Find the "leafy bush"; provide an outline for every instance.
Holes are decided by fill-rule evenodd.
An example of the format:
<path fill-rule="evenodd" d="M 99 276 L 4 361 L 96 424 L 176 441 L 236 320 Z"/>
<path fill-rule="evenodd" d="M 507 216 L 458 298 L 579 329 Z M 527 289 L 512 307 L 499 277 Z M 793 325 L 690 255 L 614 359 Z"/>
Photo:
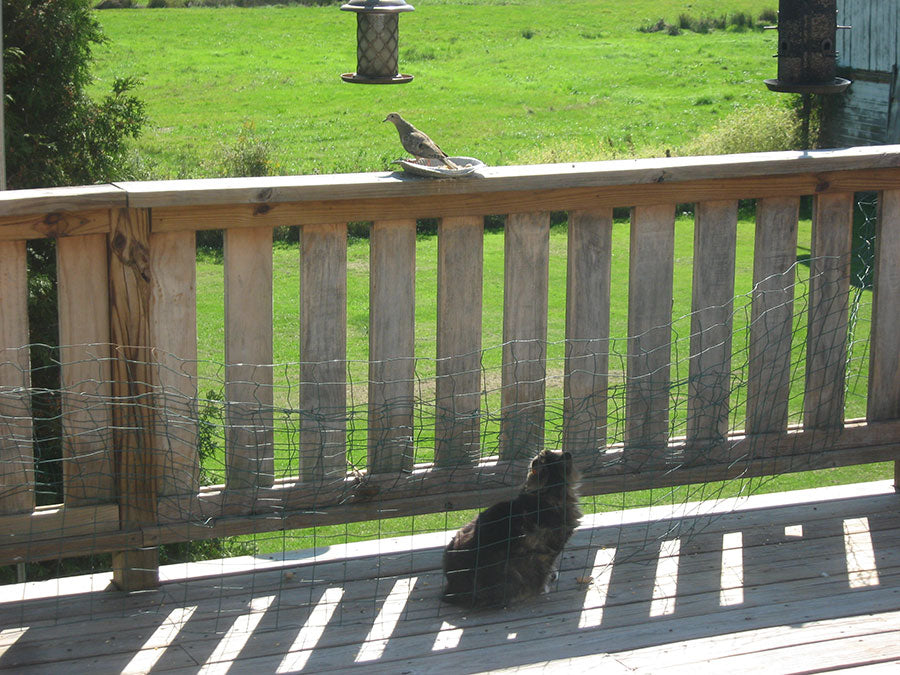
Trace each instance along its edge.
<path fill-rule="evenodd" d="M 41 187 L 105 182 L 119 178 L 125 169 L 127 139 L 138 136 L 146 120 L 143 102 L 131 95 L 138 82 L 132 78 L 116 78 L 110 93 L 97 103 L 84 92 L 90 81 L 91 48 L 106 41 L 100 26 L 94 17 L 88 0 L 8 0 L 4 5 L 4 66 L 6 101 L 7 175 L 9 188 Z"/>
<path fill-rule="evenodd" d="M 715 127 L 700 135 L 681 149 L 681 155 L 706 155 L 774 151 L 799 149 L 801 145 L 801 124 L 796 111 L 789 107 L 775 104 L 765 104 L 736 110 L 721 120 Z"/>

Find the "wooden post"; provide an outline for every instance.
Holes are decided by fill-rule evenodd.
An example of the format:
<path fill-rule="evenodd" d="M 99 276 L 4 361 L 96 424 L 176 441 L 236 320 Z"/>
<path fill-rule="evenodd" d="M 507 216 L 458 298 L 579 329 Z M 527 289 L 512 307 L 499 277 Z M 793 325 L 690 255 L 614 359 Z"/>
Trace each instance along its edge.
<path fill-rule="evenodd" d="M 504 300 L 502 386 L 501 404 L 500 457 L 504 459 L 530 458 L 542 449 L 544 440 L 546 355 L 549 277 L 549 212 L 513 213 L 507 219 L 504 249 Z"/>
<path fill-rule="evenodd" d="M 897 340 L 900 333 L 900 243 L 900 190 L 883 191 L 879 196 L 879 213 L 875 241 L 874 284 L 874 295 L 873 299 L 867 419 L 871 421 L 892 420 L 900 418 L 900 345 Z M 895 489 L 900 491 L 900 455 L 895 462 Z"/>
<path fill-rule="evenodd" d="M 746 430 L 749 434 L 786 432 L 788 420 L 795 270 L 797 262 L 797 229 L 800 199 L 795 197 L 760 199 L 757 204 L 748 372 Z"/>
<path fill-rule="evenodd" d="M 32 511 L 35 505 L 34 489 L 35 485 L 30 394 L 30 366 L 27 305 L 26 246 L 24 240 L 12 241 L 0 241 L 0 495 L 0 515 Z"/>
<path fill-rule="evenodd" d="M 809 316 L 807 337 L 806 386 L 804 400 L 804 428 L 843 428 L 848 326 L 850 268 L 850 256 L 852 237 L 852 212 L 854 201 L 853 192 L 816 195 L 814 205 L 810 269 Z"/>
<path fill-rule="evenodd" d="M 669 405 L 674 257 L 674 204 L 654 206 L 637 206 L 632 209 L 629 274 L 628 341 L 625 438 L 626 460 L 643 465 L 650 456 L 665 450 L 669 431 Z"/>
<path fill-rule="evenodd" d="M 154 409 L 149 319 L 151 270 L 150 263 L 150 215 L 147 209 L 120 209 L 113 212 L 112 229 L 109 236 L 109 285 L 110 337 L 114 349 L 112 365 L 113 424 L 117 482 L 119 492 L 120 526 L 125 530 L 156 524 L 158 495 L 161 481 L 158 454 L 154 445 Z M 130 591 L 158 586 L 158 556 L 155 548 L 117 552 L 113 554 L 113 581 L 121 590 Z"/>
<path fill-rule="evenodd" d="M 226 481 L 229 488 L 252 488 L 273 485 L 274 474 L 273 375 L 272 371 L 273 347 L 272 228 L 233 228 L 226 230 L 224 239 L 225 289 L 226 426 Z"/>
<path fill-rule="evenodd" d="M 701 442 L 701 449 L 724 442 L 728 434 L 730 409 L 732 329 L 737 213 L 737 201 L 699 202 L 695 208 L 694 246 L 687 436 L 689 442 Z"/>
<path fill-rule="evenodd" d="M 303 225 L 300 235 L 301 258 L 300 307 L 300 408 L 302 412 L 300 439 L 300 476 L 306 481 L 340 478 L 346 474 L 347 364 L 346 346 L 347 338 L 347 230 L 346 224 Z"/>
<path fill-rule="evenodd" d="M 573 211 L 569 213 L 567 251 L 566 327 L 566 350 L 564 390 L 564 449 L 589 463 L 606 445 L 609 345 L 612 216 L 611 207 L 593 211 Z"/>
<path fill-rule="evenodd" d="M 414 461 L 413 410 L 415 366 L 414 351 L 415 329 L 415 262 L 416 220 L 375 221 L 370 233 L 369 361 L 368 468 L 371 473 L 393 472 L 412 469 Z"/>
<path fill-rule="evenodd" d="M 444 466 L 475 463 L 480 453 L 480 423 L 482 308 L 483 264 L 483 217 L 457 217 L 443 219 L 438 226 L 437 339 L 436 343 L 437 357 L 435 452 L 435 465 Z"/>

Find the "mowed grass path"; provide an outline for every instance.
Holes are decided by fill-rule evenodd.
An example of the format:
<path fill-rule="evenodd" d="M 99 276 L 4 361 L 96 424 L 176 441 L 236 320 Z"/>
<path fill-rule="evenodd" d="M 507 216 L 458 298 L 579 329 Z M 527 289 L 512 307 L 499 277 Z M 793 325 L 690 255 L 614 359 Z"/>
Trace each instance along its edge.
<path fill-rule="evenodd" d="M 203 8 L 105 11 L 96 13 L 111 42 L 95 50 L 95 93 L 107 92 L 114 76 L 135 75 L 144 82 L 137 94 L 146 101 L 150 122 L 137 145 L 147 160 L 148 175 L 157 178 L 213 176 L 219 174 L 221 150 L 235 142 L 245 122 L 253 124 L 259 137 L 269 142 L 278 173 L 291 174 L 384 170 L 402 153 L 392 126 L 381 122 L 394 109 L 431 135 L 450 154 L 475 156 L 492 165 L 594 159 L 673 152 L 738 108 L 785 100 L 764 88 L 763 79 L 775 75 L 775 33 L 758 31 L 667 34 L 639 32 L 638 28 L 663 18 L 674 23 L 682 12 L 701 17 L 745 10 L 755 16 L 778 3 L 759 0 L 672 2 L 593 0 L 525 0 L 503 4 L 470 0 L 464 3 L 427 1 L 400 17 L 400 70 L 416 76 L 408 85 L 369 86 L 344 83 L 339 74 L 356 70 L 355 15 L 332 7 Z"/>

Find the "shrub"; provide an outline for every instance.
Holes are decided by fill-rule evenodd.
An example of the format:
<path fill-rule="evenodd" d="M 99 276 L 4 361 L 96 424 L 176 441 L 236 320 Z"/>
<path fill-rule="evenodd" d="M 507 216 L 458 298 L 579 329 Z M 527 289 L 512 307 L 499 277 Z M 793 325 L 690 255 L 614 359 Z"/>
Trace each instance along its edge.
<path fill-rule="evenodd" d="M 88 0 L 12 0 L 4 3 L 4 59 L 8 188 L 43 187 L 104 182 L 118 178 L 125 163 L 127 138 L 138 136 L 145 121 L 144 104 L 131 94 L 138 82 L 132 78 L 116 78 L 111 92 L 97 103 L 85 91 L 90 82 L 91 48 L 106 41 L 100 26 L 94 17 Z"/>
<path fill-rule="evenodd" d="M 147 8 L 166 8 L 167 4 L 166 0 L 149 0 L 148 5 L 147 3 Z"/>
<path fill-rule="evenodd" d="M 244 123 L 237 139 L 231 146 L 225 148 L 222 157 L 222 175 L 228 177 L 266 176 L 272 174 L 277 166 L 270 157 L 270 147 L 267 140 L 259 138 L 253 121 L 248 121 Z"/>
<path fill-rule="evenodd" d="M 707 155 L 773 151 L 797 149 L 801 146 L 800 134 L 801 124 L 796 112 L 788 107 L 771 104 L 765 104 L 736 110 L 724 118 L 713 128 L 700 135 L 681 149 L 680 155 Z"/>

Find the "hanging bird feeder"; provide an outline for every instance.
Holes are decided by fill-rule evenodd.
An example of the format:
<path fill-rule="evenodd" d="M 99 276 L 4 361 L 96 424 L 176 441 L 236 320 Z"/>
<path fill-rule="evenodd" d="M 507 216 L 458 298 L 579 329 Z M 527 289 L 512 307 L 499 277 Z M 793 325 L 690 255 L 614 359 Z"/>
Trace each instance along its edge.
<path fill-rule="evenodd" d="M 385 84 L 406 83 L 413 79 L 412 75 L 400 74 L 398 70 L 399 33 L 399 13 L 413 11 L 414 7 L 403 0 L 350 0 L 339 9 L 357 13 L 357 73 L 345 73 L 341 76 L 346 82 L 369 84 Z"/>
<path fill-rule="evenodd" d="M 827 94 L 840 93 L 850 85 L 850 81 L 836 76 L 836 29 L 850 27 L 837 25 L 836 0 L 779 0 L 778 26 L 766 27 L 778 30 L 778 64 L 777 79 L 768 79 L 764 82 L 771 91 L 807 94 Z"/>

